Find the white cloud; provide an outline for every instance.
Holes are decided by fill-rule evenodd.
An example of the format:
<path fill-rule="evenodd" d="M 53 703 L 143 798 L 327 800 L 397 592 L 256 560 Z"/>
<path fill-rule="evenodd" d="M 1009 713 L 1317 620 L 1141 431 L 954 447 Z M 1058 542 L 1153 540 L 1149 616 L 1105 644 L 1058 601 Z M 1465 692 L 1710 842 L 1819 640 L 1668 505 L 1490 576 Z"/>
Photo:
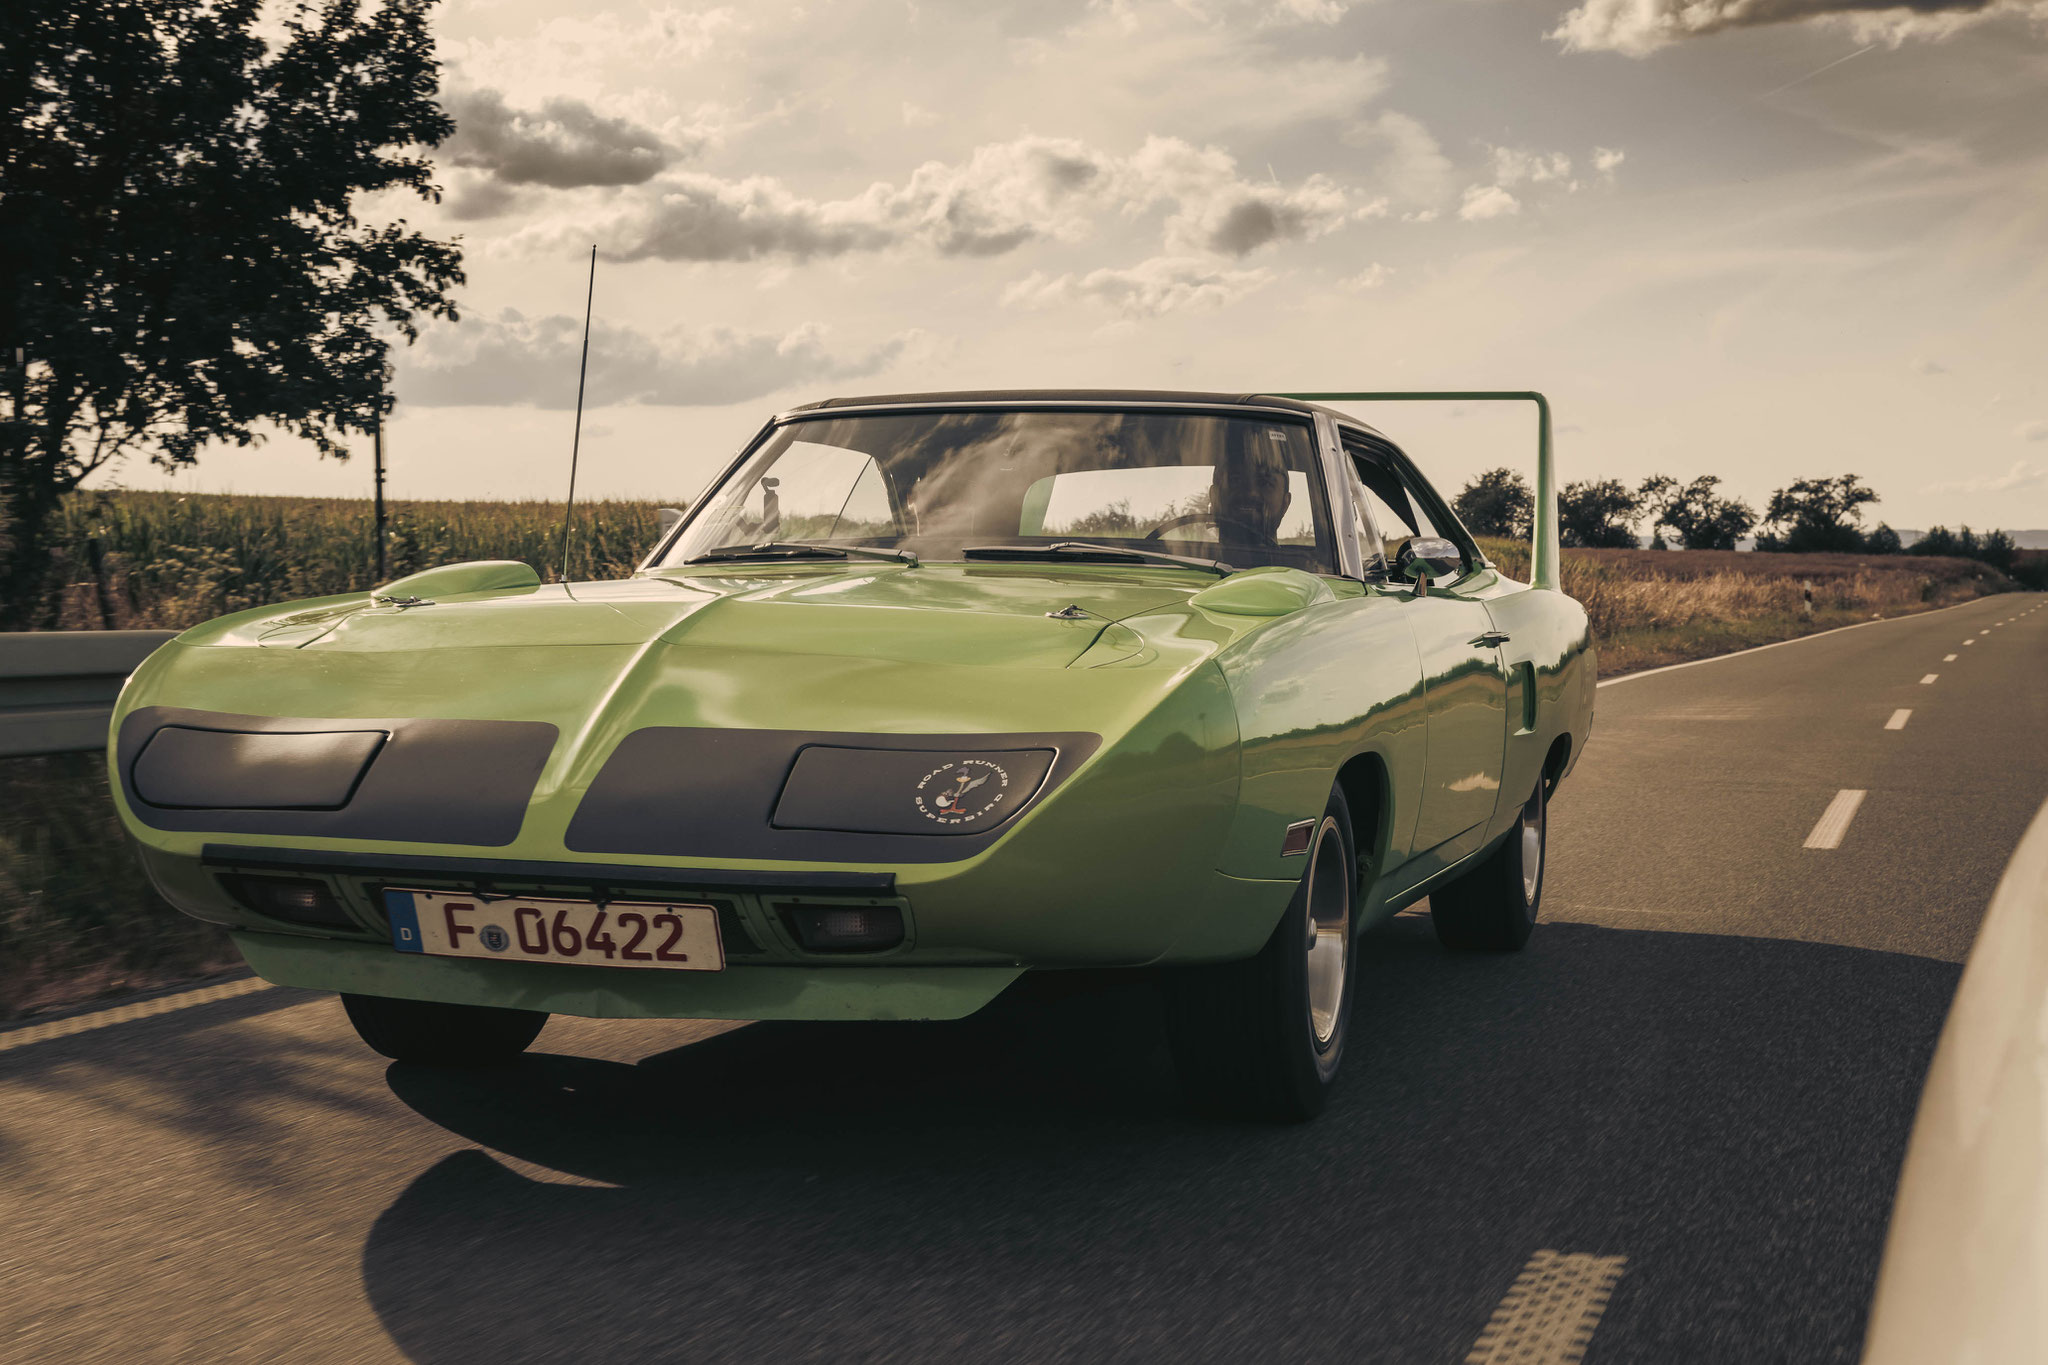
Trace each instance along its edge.
<path fill-rule="evenodd" d="M 1382 263 L 1374 262 L 1362 271 L 1339 282 L 1339 287 L 1349 291 L 1366 291 L 1382 287 L 1396 271 Z"/>
<path fill-rule="evenodd" d="M 1037 309 L 1061 303 L 1086 302 L 1108 307 L 1131 319 L 1153 318 L 1180 309 L 1212 310 L 1233 303 L 1270 283 L 1274 275 L 1265 269 L 1242 270 L 1221 266 L 1207 259 L 1188 257 L 1157 257 L 1125 269 L 1099 269 L 1083 274 L 1046 275 L 1038 272 L 1012 284 L 1001 297 L 1005 305 Z"/>
<path fill-rule="evenodd" d="M 447 165 L 479 171 L 506 185 L 536 184 L 559 188 L 637 184 L 646 181 L 702 142 L 700 138 L 678 147 L 655 131 L 624 118 L 603 116 L 583 101 L 557 96 L 531 111 L 511 108 L 496 89 L 452 90 L 442 99 L 443 106 L 456 123 L 456 131 L 438 148 L 438 159 Z"/>
<path fill-rule="evenodd" d="M 1165 207 L 1164 248 L 1173 257 L 1205 252 L 1238 258 L 1274 243 L 1311 240 L 1336 230 L 1355 215 L 1383 215 L 1385 202 L 1375 201 L 1353 209 L 1351 195 L 1327 176 L 1313 175 L 1294 185 L 1243 179 L 1228 152 L 1171 138 L 1150 138 L 1130 157 L 1115 157 L 1075 140 L 1031 136 L 977 147 L 962 163 L 926 162 L 900 186 L 880 181 L 858 195 L 828 202 L 804 198 L 770 177 L 728 180 L 705 174 L 679 173 L 659 178 L 615 201 L 596 233 L 608 255 L 621 260 L 735 261 L 777 256 L 799 260 L 916 245 L 952 256 L 993 256 L 1038 239 L 1078 240 L 1104 216 L 1132 217 Z M 530 235 L 550 242 L 567 239 L 571 224 L 536 229 Z M 579 239 L 587 239 L 589 217 L 578 214 L 572 226 Z"/>
<path fill-rule="evenodd" d="M 1303 23 L 1333 24 L 1341 20 L 1351 7 L 1352 0 L 1270 0 L 1261 21 L 1270 24 Z"/>
<path fill-rule="evenodd" d="M 2048 23 L 2048 0 L 1842 0 L 1582 0 L 1549 35 L 1570 51 L 1612 51 L 1640 57 L 1682 40 L 1736 28 L 1809 20 L 1828 22 L 1847 29 L 1858 42 L 1882 42 L 1895 47 L 1913 38 L 1942 39 L 1971 26 L 1999 17 L 2018 16 Z"/>
<path fill-rule="evenodd" d="M 1519 214 L 1521 204 L 1509 191 L 1498 185 L 1471 185 L 1465 191 L 1458 215 L 1464 221 L 1480 221 Z"/>
<path fill-rule="evenodd" d="M 1562 152 L 1546 154 L 1505 147 L 1493 147 L 1492 154 L 1495 182 L 1503 187 L 1525 182 L 1535 184 L 1570 181 L 1572 166 L 1571 158 Z"/>
<path fill-rule="evenodd" d="M 1166 250 L 1177 255 L 1199 250 L 1239 257 L 1274 242 L 1317 238 L 1341 226 L 1349 214 L 1347 194 L 1326 176 L 1314 175 L 1290 190 L 1277 183 L 1245 181 L 1237 176 L 1235 159 L 1218 147 L 1196 147 L 1177 138 L 1150 138 L 1125 166 L 1129 184 L 1124 196 L 1131 206 L 1166 200 L 1176 206 L 1166 225 Z"/>
<path fill-rule="evenodd" d="M 444 36 L 437 41 L 438 54 L 462 84 L 518 91 L 525 98 L 563 96 L 595 100 L 609 89 L 609 77 L 622 53 L 643 64 L 667 66 L 691 63 L 705 56 L 720 39 L 745 27 L 731 5 L 687 12 L 666 6 L 652 10 L 636 23 L 609 12 L 554 17 L 517 37 L 466 39 Z"/>
<path fill-rule="evenodd" d="M 2048 421 L 2030 421 L 2021 424 L 2015 430 L 2015 435 L 2024 441 L 2048 441 Z"/>
<path fill-rule="evenodd" d="M 1256 132 L 1291 134 L 1316 121 L 1353 119 L 1387 88 L 1387 62 L 1365 54 L 1330 56 L 1298 51 L 1287 31 L 1301 21 L 1320 22 L 1335 6 L 1272 0 L 1241 0 L 1206 4 L 1199 0 L 1092 0 L 1077 21 L 1046 35 L 1007 40 L 999 64 L 986 52 L 972 58 L 982 86 L 996 99 L 1014 101 L 1019 122 L 1037 123 L 1054 106 L 1065 123 L 1087 117 L 1095 128 L 1167 127 L 1182 136 L 1205 137 Z"/>
<path fill-rule="evenodd" d="M 825 328 L 812 322 L 782 334 L 742 333 L 723 328 L 652 335 L 599 320 L 591 331 L 588 402 L 595 408 L 615 404 L 710 405 L 740 402 L 801 383 L 866 376 L 896 361 L 915 338 L 908 333 L 848 356 L 837 355 L 827 346 Z M 562 409 L 574 405 L 582 320 L 566 315 L 530 318 L 508 308 L 495 317 L 427 330 L 418 346 L 400 354 L 397 387 L 401 402 L 413 406 L 526 406 Z"/>
<path fill-rule="evenodd" d="M 1926 491 L 1936 493 L 1989 494 L 2007 494 L 2042 487 L 2048 487 L 2048 467 L 2037 465 L 2030 461 L 2017 461 L 2004 474 L 1930 485 Z M 2048 423 L 2041 424 L 2044 436 L 2048 436 Z"/>
<path fill-rule="evenodd" d="M 1455 169 L 1435 137 L 1414 117 L 1387 110 L 1371 120 L 1358 123 L 1345 130 L 1344 140 L 1373 154 L 1372 178 L 1376 186 L 1383 188 L 1396 203 L 1432 207 L 1448 197 Z"/>
<path fill-rule="evenodd" d="M 1625 152 L 1619 149 L 1595 147 L 1593 159 L 1596 170 L 1602 173 L 1611 175 L 1625 160 Z"/>

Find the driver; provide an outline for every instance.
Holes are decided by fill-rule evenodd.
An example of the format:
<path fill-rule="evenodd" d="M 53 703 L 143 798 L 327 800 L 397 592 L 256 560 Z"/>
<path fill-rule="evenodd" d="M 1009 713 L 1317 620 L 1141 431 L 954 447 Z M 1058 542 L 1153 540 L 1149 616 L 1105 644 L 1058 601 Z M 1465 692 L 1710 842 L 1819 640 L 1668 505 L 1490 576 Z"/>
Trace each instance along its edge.
<path fill-rule="evenodd" d="M 1212 469 L 1211 510 L 1216 517 L 1219 541 L 1259 548 L 1273 548 L 1291 498 L 1284 448 L 1270 440 L 1264 430 L 1245 430 Z"/>

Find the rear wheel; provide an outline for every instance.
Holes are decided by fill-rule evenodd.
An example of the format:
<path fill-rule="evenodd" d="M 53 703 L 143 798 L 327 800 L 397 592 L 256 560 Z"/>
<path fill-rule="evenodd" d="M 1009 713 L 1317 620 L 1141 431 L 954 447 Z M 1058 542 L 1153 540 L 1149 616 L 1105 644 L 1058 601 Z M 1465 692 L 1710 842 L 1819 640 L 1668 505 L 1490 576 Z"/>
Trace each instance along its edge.
<path fill-rule="evenodd" d="M 1481 951 L 1516 951 L 1527 945 L 1540 910 L 1546 848 L 1546 791 L 1541 781 L 1520 813 L 1515 826 L 1493 852 L 1455 881 L 1430 893 L 1432 922 L 1441 944 L 1455 949 Z"/>
<path fill-rule="evenodd" d="M 1168 1034 L 1176 1066 L 1190 1100 L 1204 1110 L 1279 1121 L 1301 1121 L 1323 1109 L 1341 1061 L 1354 991 L 1353 952 L 1356 936 L 1357 863 L 1348 808 L 1341 790 L 1334 788 L 1311 841 L 1301 883 L 1275 931 L 1257 956 L 1236 962 L 1176 968 L 1166 980 Z"/>
<path fill-rule="evenodd" d="M 534 1041 L 550 1016 L 545 1012 L 348 994 L 341 995 L 347 1015 L 363 1042 L 382 1055 L 400 1061 L 434 1066 L 471 1067 L 503 1063 L 520 1054 Z"/>

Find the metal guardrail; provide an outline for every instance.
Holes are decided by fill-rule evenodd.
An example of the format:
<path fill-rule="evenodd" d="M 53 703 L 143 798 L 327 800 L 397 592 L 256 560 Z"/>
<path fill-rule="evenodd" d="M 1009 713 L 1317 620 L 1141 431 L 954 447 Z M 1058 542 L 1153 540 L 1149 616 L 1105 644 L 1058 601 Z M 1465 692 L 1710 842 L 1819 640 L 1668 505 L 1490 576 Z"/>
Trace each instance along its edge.
<path fill-rule="evenodd" d="M 2011 858 L 1977 935 L 1931 1066 L 1902 1173 L 1865 1345 L 1864 1365 L 1949 1365 L 2048 1360 L 2048 1093 L 2048 805 L 2043 805 Z"/>
<path fill-rule="evenodd" d="M 106 744 L 112 707 L 126 678 L 149 654 L 176 635 L 173 631 L 126 630 L 0 633 L 0 757 L 99 750 Z"/>

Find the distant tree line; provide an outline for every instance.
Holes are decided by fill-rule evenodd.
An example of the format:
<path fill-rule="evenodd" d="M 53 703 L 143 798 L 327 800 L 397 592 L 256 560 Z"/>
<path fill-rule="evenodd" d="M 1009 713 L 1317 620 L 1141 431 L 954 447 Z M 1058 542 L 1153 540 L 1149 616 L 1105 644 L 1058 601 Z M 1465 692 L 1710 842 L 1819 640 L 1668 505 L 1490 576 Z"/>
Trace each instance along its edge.
<path fill-rule="evenodd" d="M 1649 529 L 1652 549 L 1733 550 L 1741 538 L 1755 531 L 1755 548 L 1761 552 L 1901 554 L 1970 558 L 2011 573 L 2018 553 L 2013 537 L 2000 529 L 1978 534 L 1966 526 L 1954 531 L 1938 525 L 1908 548 L 1897 532 L 1882 521 L 1866 532 L 1862 526 L 1863 510 L 1880 499 L 1856 474 L 1827 478 L 1801 478 L 1774 492 L 1761 516 L 1744 500 L 1719 496 L 1719 477 L 1705 474 L 1686 483 L 1658 474 L 1633 487 L 1615 479 L 1569 482 L 1559 493 L 1560 540 L 1571 547 L 1635 548 L 1640 545 L 1639 527 Z M 1531 534 L 1535 499 L 1522 473 L 1498 467 L 1473 477 L 1452 502 L 1457 513 L 1473 534 L 1517 538 Z"/>

